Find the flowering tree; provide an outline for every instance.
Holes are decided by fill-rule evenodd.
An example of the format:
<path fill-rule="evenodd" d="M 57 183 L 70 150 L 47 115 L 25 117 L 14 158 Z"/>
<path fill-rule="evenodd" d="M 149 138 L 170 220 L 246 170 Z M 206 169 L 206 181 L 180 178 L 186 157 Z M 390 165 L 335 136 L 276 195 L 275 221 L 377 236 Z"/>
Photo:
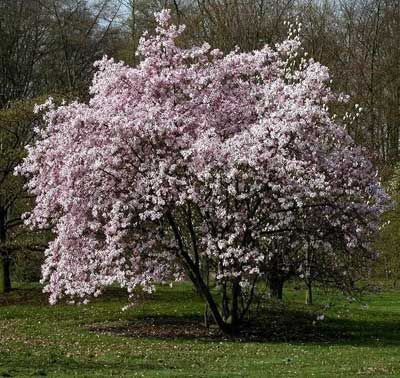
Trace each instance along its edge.
<path fill-rule="evenodd" d="M 49 246 L 42 276 L 52 304 L 65 295 L 85 301 L 87 297 L 99 295 L 103 287 L 117 282 L 132 294 L 138 285 L 151 292 L 155 283 L 188 276 L 208 305 L 215 321 L 223 332 L 235 332 L 248 312 L 258 280 L 265 278 L 276 250 L 280 246 L 300 261 L 297 270 L 304 270 L 304 257 L 309 248 L 317 249 L 326 262 L 342 275 L 347 260 L 356 255 L 370 259 L 369 239 L 377 227 L 379 216 L 385 206 L 386 197 L 377 180 L 373 168 L 340 125 L 329 114 L 327 103 L 338 100 L 329 87 L 329 76 L 327 68 L 301 55 L 301 44 L 298 37 L 293 35 L 279 45 L 247 53 L 236 50 L 225 56 L 207 44 L 184 50 L 175 43 L 185 27 L 171 25 L 168 10 L 155 15 L 158 23 L 155 36 L 142 36 L 138 50 L 143 59 L 136 69 L 106 58 L 97 63 L 98 69 L 91 88 L 92 96 L 88 104 L 76 102 L 56 108 L 50 104 L 46 114 L 47 128 L 40 131 L 37 143 L 28 148 L 28 156 L 18 171 L 29 178 L 29 189 L 36 197 L 36 206 L 26 221 L 34 227 L 53 227 L 57 237 Z M 216 283 L 218 294 L 212 293 L 208 276 Z"/>

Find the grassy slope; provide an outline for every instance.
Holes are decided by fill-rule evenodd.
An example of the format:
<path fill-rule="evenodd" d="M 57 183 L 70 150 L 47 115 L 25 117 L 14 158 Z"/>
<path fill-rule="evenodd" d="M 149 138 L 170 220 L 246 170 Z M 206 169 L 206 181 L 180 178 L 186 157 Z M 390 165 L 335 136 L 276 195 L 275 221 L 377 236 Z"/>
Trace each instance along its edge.
<path fill-rule="evenodd" d="M 304 320 L 301 313 L 303 306 L 299 304 L 290 308 L 286 319 L 278 312 L 275 318 L 269 319 L 277 330 L 276 340 L 286 339 L 291 341 L 275 341 L 247 342 L 175 338 L 134 337 L 112 333 L 97 333 L 87 329 L 94 325 L 126 326 L 131 321 L 148 316 L 188 317 L 199 316 L 202 310 L 201 303 L 188 285 L 182 284 L 171 289 L 163 288 L 139 305 L 124 312 L 120 311 L 126 300 L 121 292 L 113 289 L 101 300 L 86 306 L 59 305 L 51 307 L 47 305 L 44 297 L 38 294 L 39 288 L 19 289 L 6 296 L 0 296 L 0 376 L 72 376 L 89 377 L 98 376 L 229 377 L 240 376 L 265 377 L 316 376 L 331 377 L 360 375 L 381 376 L 400 376 L 400 293 L 388 291 L 365 298 L 368 308 L 358 303 L 349 304 L 338 296 L 321 293 L 315 297 L 317 304 L 308 315 L 314 317 L 322 311 L 326 317 L 324 321 L 313 324 Z M 315 334 L 330 335 L 330 342 L 323 337 L 313 341 L 306 338 L 311 326 L 318 330 Z M 299 303 L 303 298 L 303 293 L 290 291 L 287 295 Z M 335 332 L 346 333 L 346 337 L 331 338 Z M 326 303 L 334 304 L 328 309 L 322 310 Z"/>

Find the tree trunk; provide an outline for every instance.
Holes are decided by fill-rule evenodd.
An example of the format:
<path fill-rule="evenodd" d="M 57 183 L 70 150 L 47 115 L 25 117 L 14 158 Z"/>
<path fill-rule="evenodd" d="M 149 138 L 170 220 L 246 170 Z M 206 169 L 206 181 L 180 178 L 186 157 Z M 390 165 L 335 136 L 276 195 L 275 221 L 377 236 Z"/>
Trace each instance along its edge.
<path fill-rule="evenodd" d="M 208 303 L 209 309 L 213 317 L 215 322 L 223 333 L 228 334 L 232 334 L 232 327 L 223 318 L 217 304 L 214 299 L 208 285 L 204 282 L 200 266 L 192 259 L 185 249 L 179 229 L 171 213 L 167 213 L 167 218 L 174 234 L 179 247 L 180 256 L 185 267 L 187 274 L 199 292 L 204 301 Z"/>
<path fill-rule="evenodd" d="M 272 298 L 279 300 L 282 300 L 283 296 L 283 292 L 284 280 L 281 278 L 272 278 L 274 279 L 269 279 L 268 282 L 270 290 L 270 294 Z"/>
<path fill-rule="evenodd" d="M 3 289 L 3 292 L 10 292 L 11 290 L 10 264 L 10 257 L 8 251 L 3 250 L 0 254 L 0 279 L 3 281 L 0 285 L 0 293 Z M 6 212 L 2 207 L 0 210 L 0 247 L 4 247 L 6 240 Z"/>
<path fill-rule="evenodd" d="M 204 326 L 207 328 L 209 328 L 210 324 L 209 326 L 209 318 L 208 303 L 206 302 L 204 306 Z"/>
<path fill-rule="evenodd" d="M 0 294 L 4 293 L 5 291 L 4 274 L 4 266 L 2 257 L 0 257 Z"/>
<path fill-rule="evenodd" d="M 201 264 L 203 280 L 208 288 L 209 286 L 209 275 L 208 260 L 204 258 L 201 260 Z M 209 307 L 208 302 L 205 302 L 204 313 L 204 326 L 207 328 L 209 328 Z"/>
<path fill-rule="evenodd" d="M 305 282 L 307 290 L 306 293 L 305 304 L 308 305 L 312 305 L 313 300 L 312 297 L 312 283 L 311 264 L 313 259 L 312 250 L 309 248 L 307 248 L 306 259 L 307 264 L 306 269 Z"/>
<path fill-rule="evenodd" d="M 9 256 L 7 252 L 2 252 L 0 256 L 0 293 L 9 292 L 11 291 L 12 287 L 11 287 L 10 266 L 10 260 Z"/>
<path fill-rule="evenodd" d="M 280 246 L 276 243 L 273 244 L 274 256 L 270 263 L 270 270 L 267 274 L 266 278 L 268 283 L 271 298 L 277 299 L 278 300 L 282 300 L 283 294 L 283 287 L 285 279 L 285 275 L 282 269 L 283 264 L 282 257 L 282 251 L 284 250 L 284 246 Z"/>
<path fill-rule="evenodd" d="M 312 289 L 312 285 L 311 282 L 307 282 L 309 283 L 306 283 L 307 288 L 306 292 L 306 296 L 305 303 L 307 305 L 312 305 L 313 303 Z"/>
<path fill-rule="evenodd" d="M 232 302 L 231 319 L 231 323 L 232 333 L 236 333 L 238 331 L 239 323 L 239 305 L 240 287 L 239 282 L 240 281 L 236 280 L 232 283 Z"/>
<path fill-rule="evenodd" d="M 210 311 L 215 322 L 223 333 L 230 335 L 234 333 L 234 328 L 236 325 L 229 324 L 221 315 L 220 311 L 217 304 L 216 304 L 212 295 L 209 289 L 205 284 L 200 276 L 199 272 L 192 272 L 195 274 L 189 274 L 192 281 L 196 286 L 198 285 L 201 295 L 205 301 L 208 305 L 207 307 Z"/>

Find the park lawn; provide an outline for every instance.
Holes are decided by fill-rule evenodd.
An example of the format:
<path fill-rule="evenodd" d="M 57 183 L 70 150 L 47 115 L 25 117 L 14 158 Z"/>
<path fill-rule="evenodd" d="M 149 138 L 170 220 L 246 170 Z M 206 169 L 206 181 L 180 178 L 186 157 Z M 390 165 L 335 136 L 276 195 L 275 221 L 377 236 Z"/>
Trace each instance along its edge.
<path fill-rule="evenodd" d="M 271 317 L 265 319 L 265 327 L 274 331 L 265 339 L 256 341 L 184 336 L 158 332 L 169 327 L 171 322 L 179 329 L 184 329 L 184 324 L 200 319 L 203 309 L 201 302 L 189 284 L 184 283 L 170 287 L 161 287 L 153 295 L 140 299 L 137 305 L 125 311 L 120 310 L 126 303 L 126 295 L 120 290 L 112 288 L 103 297 L 85 306 L 75 306 L 64 304 L 53 306 L 48 305 L 38 286 L 22 287 L 9 294 L 0 296 L 0 376 L 16 377 L 20 376 L 87 377 L 103 376 L 188 377 L 281 377 L 301 376 L 306 377 L 400 376 L 400 292 L 388 290 L 364 297 L 362 302 L 350 302 L 335 292 L 318 292 L 315 296 L 315 305 L 310 308 L 301 304 L 305 293 L 291 289 L 285 293 L 291 304 L 275 306 L 271 311 Z M 149 334 L 138 334 L 126 332 L 131 327 L 143 323 Z M 325 316 L 324 320 L 315 320 L 321 313 Z"/>

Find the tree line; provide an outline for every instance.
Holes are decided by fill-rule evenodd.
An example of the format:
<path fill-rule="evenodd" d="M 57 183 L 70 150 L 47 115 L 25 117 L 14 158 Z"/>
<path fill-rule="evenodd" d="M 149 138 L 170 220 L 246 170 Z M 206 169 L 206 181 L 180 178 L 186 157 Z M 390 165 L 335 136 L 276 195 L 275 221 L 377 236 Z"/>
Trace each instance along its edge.
<path fill-rule="evenodd" d="M 336 89 L 351 95 L 354 102 L 362 105 L 364 111 L 352 128 L 351 133 L 357 141 L 368 147 L 376 160 L 386 162 L 397 161 L 399 153 L 400 65 L 400 2 L 396 0 L 287 0 L 283 1 L 269 0 L 98 0 L 94 1 L 72 0 L 65 1 L 53 0 L 5 0 L 0 3 L 1 17 L 0 30 L 1 76 L 0 107 L 4 108 L 19 100 L 54 93 L 71 93 L 77 96 L 86 96 L 88 86 L 94 71 L 93 63 L 106 54 L 134 65 L 138 63 L 134 53 L 143 30 L 151 29 L 154 25 L 153 13 L 165 7 L 170 7 L 177 22 L 186 24 L 188 29 L 183 44 L 206 41 L 212 46 L 227 52 L 238 46 L 246 52 L 282 40 L 287 31 L 284 21 L 298 18 L 302 25 L 301 33 L 306 50 L 313 57 L 330 68 Z"/>
<path fill-rule="evenodd" d="M 88 98 L 88 88 L 95 70 L 93 63 L 105 55 L 135 66 L 140 60 L 135 54 L 142 33 L 155 27 L 153 13 L 165 7 L 170 8 L 175 22 L 187 24 L 187 31 L 178 43 L 186 46 L 205 41 L 227 53 L 237 46 L 245 52 L 282 40 L 288 31 L 283 21 L 298 19 L 302 25 L 301 35 L 305 49 L 309 55 L 330 68 L 334 88 L 351 96 L 352 104 L 362 111 L 349 127 L 349 132 L 357 142 L 366 148 L 371 159 L 379 166 L 384 177 L 392 176 L 392 168 L 399 159 L 400 97 L 400 1 L 392 0 L 250 0 L 65 0 L 2 0 L 0 4 L 0 124 L 1 146 L 0 249 L 2 257 L 3 285 L 7 291 L 11 289 L 10 264 L 17 259 L 17 251 L 43 251 L 50 234 L 45 231 L 38 235 L 27 231 L 22 226 L 21 215 L 30 208 L 32 200 L 22 188 L 22 179 L 14 177 L 13 170 L 25 154 L 25 146 L 33 139 L 33 126 L 41 127 L 41 120 L 31 112 L 34 103 L 43 102 L 46 97 L 52 96 L 58 101 L 78 98 L 84 101 Z M 381 244 L 390 251 L 388 261 L 396 249 L 389 233 Z M 394 269 L 389 267 L 383 269 L 386 273 Z"/>

